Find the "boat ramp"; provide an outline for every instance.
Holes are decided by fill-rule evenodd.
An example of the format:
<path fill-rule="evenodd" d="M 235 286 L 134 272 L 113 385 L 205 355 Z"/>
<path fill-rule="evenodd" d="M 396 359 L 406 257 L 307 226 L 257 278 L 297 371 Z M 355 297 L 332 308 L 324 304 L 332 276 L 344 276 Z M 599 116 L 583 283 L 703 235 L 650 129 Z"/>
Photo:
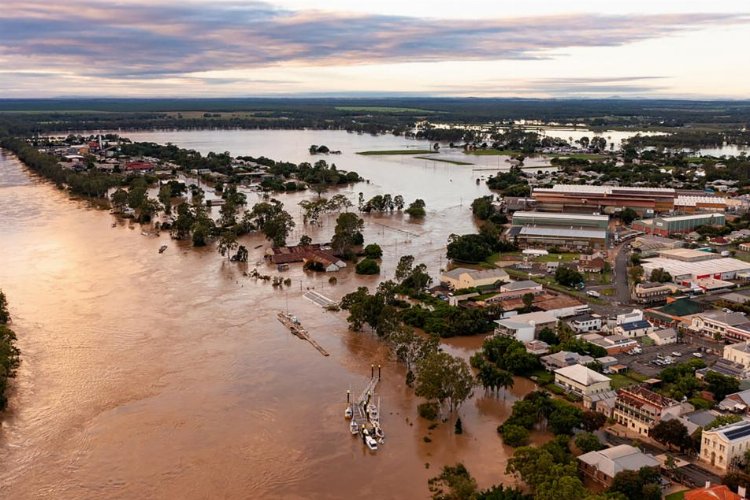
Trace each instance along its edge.
<path fill-rule="evenodd" d="M 309 332 L 303 328 L 301 324 L 297 318 L 289 313 L 279 312 L 278 317 L 279 321 L 290 330 L 291 333 L 299 338 L 308 342 L 324 356 L 329 356 L 329 353 L 313 339 L 310 337 Z"/>

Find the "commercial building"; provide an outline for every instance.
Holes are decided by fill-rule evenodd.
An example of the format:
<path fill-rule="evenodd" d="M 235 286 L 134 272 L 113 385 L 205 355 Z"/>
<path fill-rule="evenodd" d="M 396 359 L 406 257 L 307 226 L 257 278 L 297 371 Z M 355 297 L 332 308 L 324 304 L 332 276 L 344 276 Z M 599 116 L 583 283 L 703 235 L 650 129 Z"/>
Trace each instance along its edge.
<path fill-rule="evenodd" d="M 580 364 L 560 368 L 555 370 L 555 384 L 567 391 L 578 395 L 582 397 L 590 397 L 596 394 L 611 391 L 611 379 L 608 377 Z"/>
<path fill-rule="evenodd" d="M 496 326 L 495 333 L 503 336 L 510 336 L 522 342 L 526 342 L 534 340 L 542 329 L 547 328 L 556 329 L 558 318 L 549 312 L 540 311 L 512 316 L 505 319 L 495 320 Z"/>
<path fill-rule="evenodd" d="M 673 328 L 668 328 L 650 332 L 647 334 L 650 339 L 654 341 L 655 345 L 666 345 L 675 344 L 677 341 L 677 331 Z"/>
<path fill-rule="evenodd" d="M 653 327 L 647 320 L 638 320 L 620 324 L 614 328 L 615 335 L 620 335 L 627 338 L 639 338 L 647 335 L 653 331 Z"/>
<path fill-rule="evenodd" d="M 507 298 L 511 298 L 514 296 L 522 296 L 528 293 L 537 294 L 543 292 L 543 286 L 535 281 L 529 280 L 523 280 L 519 281 L 512 281 L 501 285 L 500 292 Z"/>
<path fill-rule="evenodd" d="M 726 221 L 723 213 L 700 213 L 698 214 L 657 217 L 652 219 L 644 219 L 633 222 L 632 227 L 635 230 L 642 231 L 647 234 L 668 237 L 675 234 L 685 234 L 690 232 L 700 226 L 724 226 Z"/>
<path fill-rule="evenodd" d="M 707 251 L 685 248 L 678 248 L 674 249 L 665 249 L 658 252 L 658 256 L 663 258 L 686 262 L 698 262 L 710 260 L 720 259 L 722 255 Z"/>
<path fill-rule="evenodd" d="M 652 304 L 663 303 L 672 292 L 672 288 L 664 283 L 648 282 L 636 284 L 633 293 L 633 299 L 640 304 Z"/>
<path fill-rule="evenodd" d="M 510 225 L 519 227 L 531 226 L 570 228 L 608 230 L 609 218 L 607 215 L 593 215 L 549 212 L 527 211 L 514 212 Z"/>
<path fill-rule="evenodd" d="M 532 226 L 511 227 L 508 235 L 522 248 L 543 248 L 556 247 L 567 250 L 576 251 L 588 249 L 603 250 L 607 248 L 607 230 Z"/>
<path fill-rule="evenodd" d="M 714 212 L 727 210 L 730 204 L 728 200 L 719 196 L 691 195 L 678 195 L 675 200 L 675 209 L 679 210 L 683 212 L 692 213 L 702 211 L 709 211 Z"/>
<path fill-rule="evenodd" d="M 611 486 L 615 476 L 619 473 L 625 471 L 637 471 L 644 467 L 659 467 L 660 463 L 654 456 L 643 453 L 638 448 L 624 444 L 602 450 L 586 453 L 578 457 L 580 471 L 586 476 L 607 487 Z"/>
<path fill-rule="evenodd" d="M 663 396 L 642 385 L 637 385 L 619 389 L 613 414 L 613 418 L 620 424 L 624 426 L 630 431 L 643 435 L 648 435 L 650 430 L 663 419 L 665 415 L 669 414 L 676 417 L 694 409 L 689 405 L 684 406 L 675 400 Z"/>
<path fill-rule="evenodd" d="M 670 274 L 677 283 L 686 283 L 698 280 L 710 278 L 718 280 L 724 280 L 745 279 L 750 276 L 750 263 L 732 258 L 717 258 L 695 262 L 688 262 L 667 258 L 660 257 L 644 260 L 641 264 L 647 277 L 655 269 L 662 269 Z"/>
<path fill-rule="evenodd" d="M 702 436 L 700 455 L 700 459 L 713 466 L 723 470 L 727 470 L 734 459 L 738 457 L 743 457 L 746 452 L 750 449 L 750 421 L 745 420 L 736 423 L 723 426 L 709 430 L 704 430 Z"/>
<path fill-rule="evenodd" d="M 661 236 L 644 236 L 636 237 L 631 245 L 634 250 L 640 252 L 641 257 L 643 258 L 657 255 L 659 251 L 683 247 L 685 244 L 683 241 L 660 237 Z"/>
<path fill-rule="evenodd" d="M 726 345 L 723 350 L 723 358 L 730 361 L 737 363 L 750 370 L 750 345 L 747 341 L 734 344 Z"/>
<path fill-rule="evenodd" d="M 495 269 L 477 270 L 459 267 L 441 274 L 440 280 L 454 290 L 479 287 L 490 286 L 503 282 L 510 281 L 508 273 L 501 269 Z"/>
<path fill-rule="evenodd" d="M 537 201 L 537 205 L 541 210 L 571 213 L 578 212 L 611 212 L 618 209 L 630 208 L 640 213 L 660 213 L 673 211 L 676 194 L 675 189 L 669 188 L 626 187 L 558 184 L 551 188 L 533 188 L 532 197 Z"/>
<path fill-rule="evenodd" d="M 717 335 L 723 338 L 742 342 L 750 340 L 750 320 L 744 314 L 736 312 L 727 312 L 715 310 L 710 310 L 692 316 L 689 328 L 692 331 L 703 335 L 713 337 Z"/>
<path fill-rule="evenodd" d="M 602 319 L 600 315 L 594 314 L 583 314 L 568 319 L 568 323 L 573 330 L 577 333 L 584 333 L 594 331 L 600 331 L 602 327 Z"/>

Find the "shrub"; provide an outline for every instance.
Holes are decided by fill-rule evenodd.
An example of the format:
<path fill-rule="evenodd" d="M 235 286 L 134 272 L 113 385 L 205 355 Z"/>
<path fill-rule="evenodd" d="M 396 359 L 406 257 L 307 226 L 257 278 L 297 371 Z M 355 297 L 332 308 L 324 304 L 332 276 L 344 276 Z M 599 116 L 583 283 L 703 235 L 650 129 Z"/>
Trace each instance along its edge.
<path fill-rule="evenodd" d="M 419 416 L 428 420 L 433 420 L 437 419 L 439 411 L 439 405 L 434 402 L 427 402 L 419 404 L 417 408 Z"/>
<path fill-rule="evenodd" d="M 506 445 L 514 447 L 525 446 L 529 441 L 530 434 L 528 430 L 518 425 L 508 424 L 499 427 L 499 430 Z"/>
<path fill-rule="evenodd" d="M 356 273 L 363 275 L 369 275 L 380 274 L 380 269 L 379 264 L 374 260 L 369 258 L 365 258 L 359 262 L 356 266 Z"/>
<path fill-rule="evenodd" d="M 382 257 L 383 253 L 382 248 L 377 244 L 368 244 L 364 249 L 364 254 L 367 258 L 372 259 L 378 259 Z"/>

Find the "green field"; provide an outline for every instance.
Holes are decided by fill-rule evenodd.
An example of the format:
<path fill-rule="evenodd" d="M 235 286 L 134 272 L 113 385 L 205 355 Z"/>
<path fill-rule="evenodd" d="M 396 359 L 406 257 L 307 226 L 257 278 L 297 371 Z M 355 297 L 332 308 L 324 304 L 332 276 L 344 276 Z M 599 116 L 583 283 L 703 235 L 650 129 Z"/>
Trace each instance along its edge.
<path fill-rule="evenodd" d="M 683 500 L 685 492 L 690 491 L 688 490 L 682 490 L 684 491 L 680 491 L 667 495 L 664 500 Z"/>
<path fill-rule="evenodd" d="M 404 150 L 385 150 L 365 151 L 355 153 L 361 155 L 415 155 L 436 154 L 436 152 L 431 150 L 409 149 Z"/>
<path fill-rule="evenodd" d="M 338 106 L 334 108 L 339 111 L 361 112 L 378 113 L 420 113 L 431 114 L 436 112 L 417 108 L 393 107 L 372 106 Z"/>
<path fill-rule="evenodd" d="M 453 164 L 456 165 L 473 165 L 473 163 L 453 160 L 435 158 L 433 157 L 418 156 L 415 158 L 434 161 Z"/>

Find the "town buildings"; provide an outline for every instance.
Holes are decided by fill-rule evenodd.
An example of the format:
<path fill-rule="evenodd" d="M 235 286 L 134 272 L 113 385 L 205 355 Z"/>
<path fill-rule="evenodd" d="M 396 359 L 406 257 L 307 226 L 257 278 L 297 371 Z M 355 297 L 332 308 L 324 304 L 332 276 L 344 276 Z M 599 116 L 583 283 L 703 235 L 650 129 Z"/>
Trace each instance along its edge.
<path fill-rule="evenodd" d="M 723 470 L 727 470 L 734 459 L 741 457 L 750 449 L 750 421 L 746 420 L 712 429 L 703 431 L 700 453 L 700 459 L 705 462 L 713 466 Z"/>
<path fill-rule="evenodd" d="M 605 213 L 620 209 L 630 208 L 641 214 L 649 214 L 673 211 L 675 206 L 676 191 L 671 188 L 628 187 L 558 184 L 550 188 L 533 188 L 532 196 L 537 202 L 537 207 L 543 210 L 570 213 L 600 212 Z"/>
<path fill-rule="evenodd" d="M 646 335 L 655 342 L 653 343 L 658 346 L 674 344 L 678 341 L 678 336 L 677 331 L 673 328 L 667 328 L 650 332 Z"/>
<path fill-rule="evenodd" d="M 724 214 L 720 213 L 697 213 L 699 214 L 657 217 L 652 219 L 644 219 L 633 222 L 632 229 L 651 235 L 666 237 L 676 234 L 686 234 L 701 226 L 722 226 L 726 223 Z"/>
<path fill-rule="evenodd" d="M 581 364 L 576 364 L 554 370 L 555 376 L 555 384 L 567 391 L 578 395 L 582 397 L 590 397 L 599 393 L 607 392 L 611 390 L 611 379 Z"/>
<path fill-rule="evenodd" d="M 581 473 L 598 483 L 607 487 L 611 486 L 615 476 L 620 472 L 627 471 L 637 471 L 644 467 L 660 467 L 660 462 L 653 456 L 642 452 L 634 446 L 623 444 L 602 450 L 586 453 L 578 457 L 579 469 Z"/>
<path fill-rule="evenodd" d="M 717 310 L 709 310 L 692 316 L 689 328 L 691 331 L 708 336 L 716 336 L 737 341 L 746 341 L 750 340 L 750 320 L 744 314 L 736 312 L 728 312 Z"/>
<path fill-rule="evenodd" d="M 503 270 L 498 268 L 494 269 L 478 270 L 459 267 L 441 274 L 440 281 L 455 290 L 478 287 L 493 286 L 502 282 L 506 282 L 510 281 L 509 275 Z"/>
<path fill-rule="evenodd" d="M 746 342 L 742 342 L 734 344 L 726 345 L 723 350 L 723 358 L 725 359 L 741 365 L 745 368 L 750 370 L 750 343 Z"/>
<path fill-rule="evenodd" d="M 663 303 L 667 297 L 671 295 L 673 290 L 672 286 L 662 283 L 646 282 L 644 283 L 639 283 L 634 287 L 633 294 L 633 299 L 641 304 L 652 304 Z"/>
<path fill-rule="evenodd" d="M 643 385 L 637 385 L 622 388 L 617 391 L 617 398 L 613 414 L 613 418 L 620 424 L 624 426 L 630 431 L 643 435 L 648 435 L 650 430 L 667 414 L 678 416 L 686 412 L 686 408 L 678 402 L 652 391 Z"/>
<path fill-rule="evenodd" d="M 511 336 L 522 342 L 526 342 L 534 340 L 542 329 L 547 328 L 556 329 L 558 318 L 549 312 L 541 311 L 517 315 L 495 321 L 496 325 L 495 334 L 506 336 Z"/>
<path fill-rule="evenodd" d="M 554 371 L 561 368 L 578 364 L 584 365 L 595 362 L 595 359 L 589 356 L 567 351 L 559 351 L 559 352 L 547 355 L 540 358 L 540 361 L 547 371 Z"/>

